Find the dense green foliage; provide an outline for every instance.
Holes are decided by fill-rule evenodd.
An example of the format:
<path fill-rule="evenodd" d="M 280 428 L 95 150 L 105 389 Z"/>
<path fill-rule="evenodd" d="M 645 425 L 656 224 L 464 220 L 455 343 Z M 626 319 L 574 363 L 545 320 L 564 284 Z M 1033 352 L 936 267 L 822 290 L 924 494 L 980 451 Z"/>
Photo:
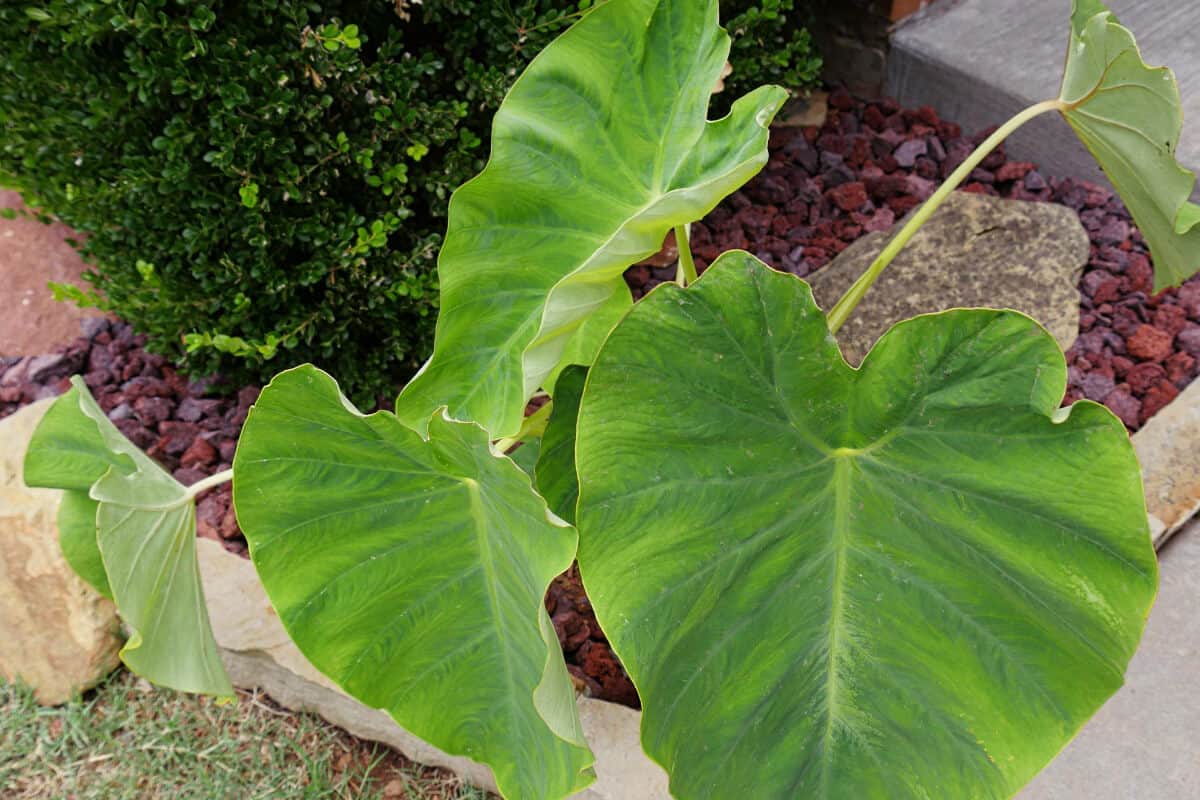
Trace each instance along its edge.
<path fill-rule="evenodd" d="M 332 367 L 356 396 L 394 387 L 427 353 L 437 304 L 435 261 L 450 191 L 483 167 L 491 116 L 519 70 L 590 2 L 571 0 L 429 0 L 420 4 L 382 0 L 46 0 L 0 4 L 0 20 L 9 40 L 0 70 L 0 182 L 20 187 L 29 199 L 82 232 L 95 292 L 63 291 L 80 301 L 92 296 L 151 336 L 151 345 L 201 374 L 220 368 L 234 378 L 253 380 L 306 360 Z M 812 80 L 816 62 L 787 0 L 744 0 L 729 5 L 730 26 L 740 34 L 731 89 L 767 78 L 794 85 Z"/>

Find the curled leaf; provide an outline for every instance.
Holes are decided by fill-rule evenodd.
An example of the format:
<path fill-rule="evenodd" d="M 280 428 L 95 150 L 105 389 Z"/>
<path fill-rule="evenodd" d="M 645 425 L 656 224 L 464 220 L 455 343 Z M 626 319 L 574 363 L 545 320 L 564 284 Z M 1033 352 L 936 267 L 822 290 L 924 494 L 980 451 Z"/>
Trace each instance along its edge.
<path fill-rule="evenodd" d="M 1074 0 L 1069 50 L 1059 99 L 1064 105 L 1063 116 L 1111 179 L 1149 245 L 1155 264 L 1155 290 L 1181 284 L 1200 269 L 1200 207 L 1188 200 L 1196 184 L 1196 176 L 1177 161 L 1175 154 L 1184 121 L 1178 85 L 1173 73 L 1166 67 L 1150 67 L 1143 61 L 1132 32 L 1125 28 L 1100 0 Z"/>
<path fill-rule="evenodd" d="M 67 490 L 58 514 L 63 550 L 70 564 L 93 586 L 112 597 L 131 634 L 120 656 L 130 669 L 154 683 L 180 690 L 229 697 L 234 693 L 223 666 L 211 628 L 200 579 L 196 553 L 195 505 L 187 489 L 120 434 L 88 392 L 81 378 L 75 376 L 70 390 L 55 402 L 41 422 L 28 448 L 24 469 L 27 484 Z"/>

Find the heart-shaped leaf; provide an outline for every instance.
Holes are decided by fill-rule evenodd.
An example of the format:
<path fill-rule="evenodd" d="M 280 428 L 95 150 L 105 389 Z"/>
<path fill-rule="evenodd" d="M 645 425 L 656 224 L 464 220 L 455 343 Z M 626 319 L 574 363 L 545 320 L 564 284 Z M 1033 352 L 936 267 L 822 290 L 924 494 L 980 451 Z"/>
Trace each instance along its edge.
<path fill-rule="evenodd" d="M 113 598 L 131 634 L 120 656 L 129 669 L 155 683 L 179 690 L 231 697 L 234 693 L 216 648 L 201 585 L 195 547 L 195 506 L 189 491 L 123 436 L 91 397 L 81 378 L 75 376 L 71 388 L 47 412 L 30 443 L 23 468 L 28 485 L 67 489 L 58 515 L 64 555 L 84 579 Z"/>
<path fill-rule="evenodd" d="M 535 484 L 552 511 L 567 522 L 574 523 L 578 490 L 575 462 L 575 433 L 580 401 L 588 370 L 580 365 L 572 365 L 563 370 L 556 384 L 551 415 L 541 443 L 541 449 L 535 471 Z"/>
<path fill-rule="evenodd" d="M 592 757 L 583 740 L 570 680 L 542 598 L 552 578 L 572 564 L 576 543 L 575 531 L 550 515 L 525 474 L 507 457 L 493 455 L 486 431 L 476 425 L 451 421 L 440 413 L 427 423 L 427 440 L 386 412 L 361 416 L 326 374 L 308 365 L 279 374 L 263 392 L 248 416 L 235 459 L 235 505 L 256 567 L 272 603 L 293 640 L 311 663 L 364 703 L 387 711 L 404 727 L 439 748 L 492 765 L 500 791 L 512 798 L 561 798 L 590 783 Z"/>
<path fill-rule="evenodd" d="M 1156 271 L 1155 290 L 1181 284 L 1200 269 L 1200 207 L 1188 201 L 1197 181 L 1194 174 L 1180 165 L 1175 156 L 1183 122 L 1179 88 L 1171 69 L 1145 65 L 1133 36 L 1099 0 L 1073 0 L 1072 29 L 1060 100 L 1066 106 L 1061 112 L 1116 187 L 1151 249 Z"/>
<path fill-rule="evenodd" d="M 455 192 L 450 203 L 447 235 L 439 260 L 441 303 L 433 357 L 398 399 L 397 414 L 408 426 L 421 431 L 435 409 L 447 404 L 452 417 L 476 421 L 498 438 L 516 433 L 527 398 L 552 378 L 576 332 L 598 308 L 614 322 L 630 301 L 621 276 L 626 267 L 657 252 L 671 227 L 697 220 L 757 172 L 767 162 L 767 124 L 787 96 L 783 88 L 764 86 L 735 102 L 728 117 L 710 123 L 706 118 L 710 94 L 726 62 L 730 38 L 718 25 L 717 0 L 611 0 L 594 9 L 540 53 L 514 85 L 494 118 L 491 159 L 482 173 Z M 608 330 L 583 332 L 588 341 L 572 347 L 589 358 Z"/>
<path fill-rule="evenodd" d="M 740 253 L 725 255 L 690 289 L 662 285 L 636 306 L 610 336 L 589 375 L 578 423 L 580 569 L 599 619 L 643 699 L 642 744 L 671 774 L 672 792 L 682 800 L 737 797 L 908 798 L 1007 798 L 1037 772 L 1121 684 L 1155 593 L 1156 573 L 1136 460 L 1124 428 L 1105 408 L 1085 401 L 1059 413 L 1066 380 L 1064 357 L 1050 336 L 1026 316 L 1011 311 L 957 310 L 910 320 L 887 332 L 856 371 L 843 360 L 807 285 Z"/>

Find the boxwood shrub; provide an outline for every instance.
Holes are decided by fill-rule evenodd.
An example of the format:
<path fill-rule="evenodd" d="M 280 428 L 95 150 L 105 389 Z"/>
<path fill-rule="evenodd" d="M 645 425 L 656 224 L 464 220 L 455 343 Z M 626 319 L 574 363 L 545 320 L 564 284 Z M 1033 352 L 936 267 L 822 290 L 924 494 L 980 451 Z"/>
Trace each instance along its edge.
<path fill-rule="evenodd" d="M 222 370 L 236 385 L 306 360 L 330 368 L 359 399 L 390 388 L 416 366 L 428 350 L 437 303 L 435 257 L 449 193 L 483 166 L 489 120 L 513 77 L 589 0 L 19 0 L 0 4 L 0 21 L 8 43 L 0 68 L 0 182 L 20 190 L 30 204 L 63 220 L 82 234 L 78 246 L 89 263 L 88 288 L 57 287 L 68 298 L 109 309 L 149 335 L 151 346 L 199 375 Z M 729 94 L 765 80 L 797 86 L 814 80 L 817 63 L 791 0 L 731 0 L 723 4 L 727 25 L 736 37 Z"/>

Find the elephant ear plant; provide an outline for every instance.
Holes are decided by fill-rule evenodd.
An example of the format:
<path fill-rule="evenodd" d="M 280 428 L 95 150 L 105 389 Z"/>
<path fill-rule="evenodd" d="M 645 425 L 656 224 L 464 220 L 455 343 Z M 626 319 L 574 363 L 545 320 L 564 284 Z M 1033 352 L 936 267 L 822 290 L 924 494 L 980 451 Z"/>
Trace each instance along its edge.
<path fill-rule="evenodd" d="M 786 92 L 766 86 L 738 100 L 724 119 L 707 120 L 707 98 L 729 51 L 715 0 L 610 0 L 587 13 L 529 66 L 497 113 L 489 165 L 454 195 L 440 266 L 442 301 L 434 356 L 387 413 L 359 414 L 328 375 L 308 365 L 278 375 L 250 412 L 231 471 L 185 489 L 119 436 L 79 382 L 45 416 L 26 457 L 26 481 L 67 490 L 59 516 L 63 550 L 82 576 L 116 601 L 131 632 L 125 663 L 150 680 L 191 691 L 231 695 L 206 616 L 194 547 L 194 496 L 232 477 L 236 509 L 256 569 L 288 633 L 311 662 L 345 690 L 441 749 L 489 764 L 506 798 L 563 799 L 592 781 L 592 761 L 560 650 L 542 601 L 548 582 L 575 559 L 604 630 L 640 692 L 644 750 L 667 770 L 676 798 L 1009 798 L 1054 756 L 1121 683 L 1156 591 L 1156 573 L 1135 457 L 1123 427 L 1103 406 L 1083 401 L 1059 410 L 1067 379 L 1063 354 L 1038 323 L 1012 310 L 962 309 L 910 319 L 887 331 L 857 370 L 844 361 L 833 335 L 914 231 L 1002 138 L 1039 113 L 1062 113 L 1120 190 L 1151 247 L 1162 286 L 1180 283 L 1200 267 L 1200 209 L 1186 202 L 1195 180 L 1173 158 L 1182 116 L 1172 74 L 1143 64 L 1130 33 L 1096 0 L 1075 0 L 1062 95 L 1018 114 L 959 168 L 828 314 L 815 304 L 809 286 L 738 251 L 722 255 L 697 282 L 686 230 L 766 163 L 767 127 Z M 679 279 L 633 306 L 621 272 L 656 251 L 672 228 L 680 245 Z M 538 392 L 552 400 L 529 418 L 522 412 Z"/>

